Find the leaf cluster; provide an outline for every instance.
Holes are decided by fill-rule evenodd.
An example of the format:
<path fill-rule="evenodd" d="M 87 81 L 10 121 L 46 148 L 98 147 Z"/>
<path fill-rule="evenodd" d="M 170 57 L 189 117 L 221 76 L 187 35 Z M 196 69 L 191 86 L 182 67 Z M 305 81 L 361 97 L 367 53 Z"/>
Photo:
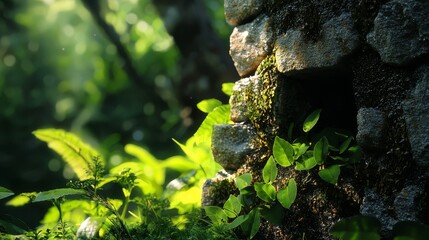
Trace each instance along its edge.
<path fill-rule="evenodd" d="M 302 135 L 292 141 L 293 123 L 288 130 L 288 141 L 280 137 L 276 136 L 273 144 L 272 151 L 273 155 L 269 157 L 262 171 L 262 182 L 254 182 L 252 185 L 252 176 L 248 173 L 238 176 L 235 180 L 236 186 L 241 193 L 237 196 L 231 195 L 222 208 L 217 206 L 211 206 L 205 207 L 206 214 L 214 224 L 225 225 L 229 228 L 232 229 L 240 226 L 243 232 L 252 239 L 259 230 L 261 217 L 276 225 L 280 225 L 284 217 L 284 209 L 290 209 L 295 201 L 297 194 L 297 184 L 294 178 L 288 179 L 287 185 L 280 188 L 273 185 L 277 178 L 278 172 L 280 167 L 293 167 L 298 171 L 310 170 L 318 166 L 319 168 L 318 175 L 325 181 L 332 184 L 336 184 L 340 174 L 340 167 L 345 166 L 349 166 L 357 162 L 360 156 L 360 150 L 356 145 L 350 146 L 353 138 L 338 131 L 331 132 L 326 131 L 313 138 L 313 141 L 308 141 L 308 133 L 314 128 L 318 121 L 320 116 L 321 110 L 320 109 L 311 113 L 304 121 L 302 125 Z M 257 198 L 263 201 L 261 202 L 256 200 Z"/>
<path fill-rule="evenodd" d="M 380 231 L 382 226 L 380 222 L 377 218 L 371 216 L 361 215 L 358 215 L 343 219 L 336 223 L 330 230 L 330 234 L 337 239 L 345 240 L 360 239 L 377 240 L 381 239 Z M 400 221 L 393 226 L 393 240 L 422 240 L 426 239 L 429 235 L 429 226 L 417 222 L 411 221 Z"/>

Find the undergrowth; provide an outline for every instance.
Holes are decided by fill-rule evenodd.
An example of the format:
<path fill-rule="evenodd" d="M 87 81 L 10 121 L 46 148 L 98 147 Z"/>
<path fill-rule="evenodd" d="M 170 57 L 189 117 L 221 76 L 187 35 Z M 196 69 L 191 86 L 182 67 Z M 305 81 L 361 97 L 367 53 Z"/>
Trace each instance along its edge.
<path fill-rule="evenodd" d="M 209 99 L 199 103 L 197 108 L 208 114 L 195 134 L 183 144 L 173 139 L 186 155 L 173 156 L 163 160 L 158 159 L 143 147 L 128 143 L 123 150 L 134 158 L 108 169 L 102 155 L 76 135 L 61 129 L 40 129 L 33 132 L 36 138 L 44 142 L 63 159 L 74 172 L 76 179 L 69 182 L 65 188 L 55 189 L 38 192 L 28 192 L 16 194 L 7 188 L 0 187 L 0 199 L 10 198 L 5 205 L 17 207 L 36 202 L 51 202 L 52 206 L 47 212 L 36 229 L 30 229 L 19 219 L 9 216 L 0 216 L 0 239 L 117 239 L 235 239 L 234 233 L 223 226 L 213 226 L 201 210 L 202 185 L 206 179 L 212 178 L 222 167 L 214 161 L 210 151 L 212 128 L 214 124 L 229 123 L 229 106 L 215 99 Z M 122 196 L 112 196 L 106 189 L 110 189 L 111 185 L 118 186 L 122 189 Z M 178 177 L 169 183 L 165 182 L 167 170 L 177 172 Z M 224 84 L 223 91 L 227 94 L 231 92 L 232 84 Z"/>

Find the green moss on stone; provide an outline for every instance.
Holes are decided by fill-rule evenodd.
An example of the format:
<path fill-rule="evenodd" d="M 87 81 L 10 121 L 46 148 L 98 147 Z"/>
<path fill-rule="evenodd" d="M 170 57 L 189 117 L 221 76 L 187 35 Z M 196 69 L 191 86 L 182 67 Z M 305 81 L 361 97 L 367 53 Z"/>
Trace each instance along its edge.
<path fill-rule="evenodd" d="M 276 96 L 278 83 L 279 73 L 276 66 L 276 60 L 274 54 L 268 56 L 262 61 L 257 69 L 256 74 L 258 80 L 247 90 L 251 92 L 245 94 L 248 99 L 246 100 L 248 111 L 248 115 L 249 119 L 256 129 L 258 134 L 264 142 L 269 143 L 277 133 L 278 127 L 278 123 L 274 109 L 274 105 L 276 102 Z"/>

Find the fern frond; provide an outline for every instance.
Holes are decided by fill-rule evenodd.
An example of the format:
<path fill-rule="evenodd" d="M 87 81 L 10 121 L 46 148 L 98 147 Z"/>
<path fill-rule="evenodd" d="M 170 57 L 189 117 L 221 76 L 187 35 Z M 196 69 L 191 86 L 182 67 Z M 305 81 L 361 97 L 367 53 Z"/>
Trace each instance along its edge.
<path fill-rule="evenodd" d="M 97 151 L 87 144 L 86 144 L 78 137 L 72 133 L 59 129 L 40 129 L 32 132 L 38 139 L 47 143 L 49 147 L 59 154 L 62 158 L 72 169 L 80 180 L 86 180 L 92 177 L 93 165 L 93 158 L 101 156 Z"/>

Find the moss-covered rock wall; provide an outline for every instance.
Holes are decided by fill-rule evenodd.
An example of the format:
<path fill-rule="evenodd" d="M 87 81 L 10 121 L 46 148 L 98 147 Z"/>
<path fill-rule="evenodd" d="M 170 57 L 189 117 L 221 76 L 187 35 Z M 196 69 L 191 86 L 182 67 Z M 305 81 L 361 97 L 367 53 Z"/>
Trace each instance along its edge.
<path fill-rule="evenodd" d="M 216 128 L 212 146 L 215 159 L 220 159 L 226 171 L 215 179 L 209 181 L 205 188 L 205 203 L 221 205 L 226 199 L 225 191 L 216 194 L 216 185 L 231 183 L 236 176 L 248 172 L 254 174 L 254 181 L 261 178 L 261 171 L 270 155 L 275 136 L 287 137 L 290 123 L 300 123 L 314 109 L 323 109 L 317 129 L 330 128 L 344 129 L 352 133 L 363 153 L 360 161 L 354 167 L 342 171 L 337 184 L 333 185 L 322 181 L 314 171 L 299 172 L 288 168 L 280 169 L 278 185 L 283 181 L 295 177 L 299 191 L 295 204 L 286 211 L 282 224 L 276 226 L 263 219 L 257 239 L 324 239 L 330 239 L 329 230 L 335 222 L 345 217 L 362 214 L 375 216 L 382 222 L 382 236 L 388 238 L 395 222 L 407 220 L 429 223 L 428 189 L 429 157 L 429 2 L 418 0 L 290 0 L 225 0 L 225 14 L 227 22 L 236 27 L 231 35 L 230 54 L 242 79 L 237 79 L 230 102 L 232 124 Z M 240 164 L 227 164 L 224 159 L 232 159 Z"/>

